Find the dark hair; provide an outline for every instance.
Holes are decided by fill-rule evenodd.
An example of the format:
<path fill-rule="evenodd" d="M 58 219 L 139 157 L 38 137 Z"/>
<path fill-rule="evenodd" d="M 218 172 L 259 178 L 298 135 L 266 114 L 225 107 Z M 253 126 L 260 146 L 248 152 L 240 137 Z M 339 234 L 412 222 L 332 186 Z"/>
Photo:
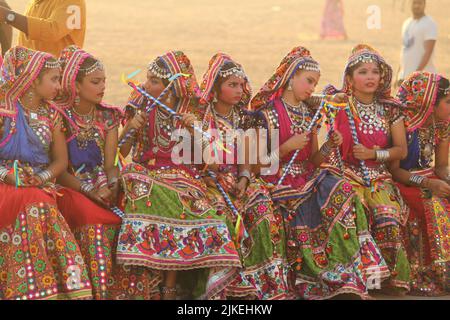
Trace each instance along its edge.
<path fill-rule="evenodd" d="M 44 66 L 41 70 L 37 78 L 39 82 L 41 82 L 43 77 L 48 71 L 53 70 L 50 68 L 45 67 L 45 63 Z M 52 57 L 48 59 L 47 58 L 46 63 L 54 63 L 58 61 L 56 58 Z"/>
<path fill-rule="evenodd" d="M 366 63 L 364 62 L 358 62 L 358 63 L 348 68 L 346 75 L 347 75 L 353 78 L 354 72 L 360 67 L 364 64 Z M 378 68 L 380 69 L 380 72 L 383 72 L 382 65 L 377 61 Z"/>
<path fill-rule="evenodd" d="M 442 99 L 446 97 L 445 91 L 450 87 L 450 81 L 446 78 L 442 77 L 439 82 L 438 95 L 437 93 L 436 105 L 438 105 Z"/>
<path fill-rule="evenodd" d="M 162 69 L 169 73 L 171 73 L 169 68 L 167 67 L 162 58 L 157 58 L 155 61 L 157 66 Z M 166 88 L 170 82 L 168 79 L 160 79 L 163 83 Z"/>
<path fill-rule="evenodd" d="M 229 76 L 224 78 L 219 76 L 216 80 L 213 87 L 213 91 L 217 92 L 218 94 L 220 91 L 220 89 L 223 83 L 227 81 L 231 76 L 232 75 Z M 239 68 L 239 66 L 233 62 L 229 61 L 228 61 L 224 63 L 220 70 L 221 72 L 226 71 L 235 68 Z"/>
<path fill-rule="evenodd" d="M 80 68 L 80 70 L 78 73 L 76 79 L 76 81 L 81 83 L 86 75 L 85 73 L 81 71 L 81 69 L 87 69 L 91 67 L 96 63 L 98 62 L 98 60 L 92 57 L 87 57 L 81 65 Z"/>

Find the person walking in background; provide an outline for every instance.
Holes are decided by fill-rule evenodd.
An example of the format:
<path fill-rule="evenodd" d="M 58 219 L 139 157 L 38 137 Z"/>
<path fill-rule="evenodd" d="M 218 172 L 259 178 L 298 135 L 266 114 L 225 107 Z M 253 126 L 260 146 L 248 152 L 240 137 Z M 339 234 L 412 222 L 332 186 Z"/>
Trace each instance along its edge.
<path fill-rule="evenodd" d="M 416 71 L 425 71 L 433 73 L 437 73 L 433 60 L 435 47 L 438 33 L 438 29 L 437 25 L 431 17 L 425 14 L 426 0 L 413 0 L 411 9 L 413 16 L 409 18 L 404 22 L 402 30 L 403 46 L 401 54 L 401 63 L 397 79 L 397 85 L 400 86 L 403 81 L 411 74 Z"/>
<path fill-rule="evenodd" d="M 329 39 L 333 39 L 344 40 L 348 38 L 346 33 L 343 18 L 344 20 L 344 12 L 342 0 L 326 0 L 325 8 L 322 20 L 321 27 L 320 37 L 322 40 Z"/>
<path fill-rule="evenodd" d="M 12 27 L 4 24 L 5 25 L 1 25 L 0 30 L 0 38 L 1 52 L 1 56 L 5 56 L 4 55 L 8 49 L 9 50 L 11 46 L 12 40 Z M 0 7 L 5 7 L 3 8 L 11 9 L 5 0 L 0 0 Z M 0 63 L 2 60 L 0 56 L 0 58 Z"/>
<path fill-rule="evenodd" d="M 85 0 L 31 0 L 24 16 L 9 9 L 0 6 L 0 23 L 6 23 L 20 31 L 19 40 L 19 45 L 32 49 L 50 53 L 56 56 L 65 48 L 70 45 L 76 45 L 79 47 L 83 47 L 85 37 L 86 23 L 86 5 Z"/>

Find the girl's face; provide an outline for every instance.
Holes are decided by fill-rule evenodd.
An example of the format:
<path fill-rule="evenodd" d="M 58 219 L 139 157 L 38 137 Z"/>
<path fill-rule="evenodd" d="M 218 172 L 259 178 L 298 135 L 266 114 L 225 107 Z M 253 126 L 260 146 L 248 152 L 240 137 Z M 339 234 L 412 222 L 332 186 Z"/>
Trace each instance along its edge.
<path fill-rule="evenodd" d="M 381 79 L 381 71 L 379 65 L 376 63 L 363 63 L 362 65 L 357 67 L 353 72 L 352 76 L 348 78 L 354 92 L 358 92 L 366 94 L 375 94 L 378 89 L 380 85 Z"/>
<path fill-rule="evenodd" d="M 306 71 L 302 70 L 302 71 L 296 73 L 291 81 L 292 89 L 295 98 L 299 101 L 303 101 L 308 99 L 313 94 L 318 83 L 320 78 L 320 74 L 315 71 Z"/>
<path fill-rule="evenodd" d="M 84 77 L 81 82 L 77 82 L 76 85 L 77 91 L 81 99 L 82 99 L 91 103 L 98 104 L 102 101 L 104 96 L 106 85 L 106 76 L 104 70 L 97 70 L 92 73 Z"/>
<path fill-rule="evenodd" d="M 445 121 L 449 121 L 450 119 L 450 94 L 448 94 L 440 100 L 439 104 L 435 107 L 434 115 L 437 120 Z"/>
<path fill-rule="evenodd" d="M 150 71 L 148 71 L 147 74 L 147 79 L 145 83 L 144 84 L 144 88 L 147 93 L 156 98 L 160 96 L 160 95 L 164 90 L 166 86 L 164 85 L 163 81 Z"/>
<path fill-rule="evenodd" d="M 240 102 L 244 93 L 245 80 L 234 75 L 232 75 L 226 79 L 226 81 L 222 83 L 220 87 L 220 91 L 218 94 L 218 100 L 230 105 L 235 105 Z"/>
<path fill-rule="evenodd" d="M 40 78 L 35 81 L 33 85 L 34 90 L 36 94 L 45 100 L 53 100 L 61 89 L 60 79 L 61 77 L 61 70 L 58 68 L 51 68 L 53 69 L 48 69 L 44 71 Z"/>

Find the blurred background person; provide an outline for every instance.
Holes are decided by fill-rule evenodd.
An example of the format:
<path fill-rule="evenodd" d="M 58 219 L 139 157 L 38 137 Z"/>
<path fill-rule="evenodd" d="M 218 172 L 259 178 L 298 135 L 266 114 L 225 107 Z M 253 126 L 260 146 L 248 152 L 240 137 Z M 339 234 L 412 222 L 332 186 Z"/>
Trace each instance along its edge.
<path fill-rule="evenodd" d="M 52 54 L 58 56 L 63 49 L 70 45 L 76 45 L 83 48 L 85 38 L 86 22 L 86 5 L 85 0 L 31 0 L 24 16 L 4 7 L 0 7 L 0 23 L 6 23 L 20 31 L 18 44 L 35 50 L 47 52 Z"/>
<path fill-rule="evenodd" d="M 12 27 L 8 25 L 4 24 L 3 23 L 0 27 L 0 36 L 1 54 L 3 57 L 6 52 L 11 46 L 12 40 Z M 5 8 L 10 9 L 10 8 L 6 1 L 4 0 L 0 0 L 0 6 Z"/>
<path fill-rule="evenodd" d="M 321 26 L 320 38 L 323 40 L 328 39 L 334 39 L 343 40 L 347 39 L 347 36 L 344 24 L 344 11 L 343 4 L 342 0 L 326 0 L 324 12 L 322 19 Z"/>
<path fill-rule="evenodd" d="M 397 79 L 397 86 L 400 86 L 405 79 L 415 71 L 426 71 L 432 73 L 436 73 L 437 71 L 433 61 L 434 57 L 434 51 L 438 35 L 438 29 L 437 25 L 432 18 L 425 13 L 426 4 L 426 0 L 412 0 L 411 4 L 412 16 L 405 21 L 403 25 L 402 32 L 403 46 L 401 54 L 401 58 L 399 71 Z"/>

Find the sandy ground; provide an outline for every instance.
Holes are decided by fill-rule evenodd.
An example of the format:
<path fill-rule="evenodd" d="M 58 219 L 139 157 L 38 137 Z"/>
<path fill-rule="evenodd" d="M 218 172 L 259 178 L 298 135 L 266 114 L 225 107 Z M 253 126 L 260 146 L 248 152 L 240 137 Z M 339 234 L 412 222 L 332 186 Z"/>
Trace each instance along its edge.
<path fill-rule="evenodd" d="M 146 0 L 129 1 L 109 0 L 88 1 L 88 27 L 85 48 L 102 59 L 107 66 L 109 79 L 109 86 L 106 98 L 107 102 L 122 105 L 128 96 L 129 88 L 120 82 L 120 75 L 144 68 L 151 59 L 171 49 L 181 49 L 190 57 L 195 67 L 198 79 L 202 75 L 211 56 L 218 51 L 226 52 L 243 64 L 251 79 L 255 92 L 265 82 L 287 52 L 294 46 L 301 45 L 308 47 L 312 52 L 314 57 L 322 64 L 323 74 L 318 90 L 329 83 L 340 85 L 343 68 L 352 47 L 361 42 L 369 43 L 378 49 L 394 67 L 398 68 L 401 43 L 400 31 L 402 23 L 409 15 L 408 0 L 344 0 L 346 13 L 345 22 L 349 37 L 348 41 L 320 41 L 318 35 L 325 0 L 229 0 L 225 2 L 216 2 L 204 0 L 168 0 L 164 1 Z M 450 20 L 448 16 L 450 5 L 449 0 L 434 0 L 429 2 L 427 11 L 439 24 L 440 31 L 436 56 L 436 61 L 440 72 L 450 75 Z M 368 17 L 367 10 L 370 5 L 378 5 L 381 10 L 381 30 L 369 30 L 366 24 Z M 24 12 L 28 0 L 8 1 L 12 7 L 19 12 Z M 405 8 L 401 8 L 402 1 L 406 3 Z"/>

